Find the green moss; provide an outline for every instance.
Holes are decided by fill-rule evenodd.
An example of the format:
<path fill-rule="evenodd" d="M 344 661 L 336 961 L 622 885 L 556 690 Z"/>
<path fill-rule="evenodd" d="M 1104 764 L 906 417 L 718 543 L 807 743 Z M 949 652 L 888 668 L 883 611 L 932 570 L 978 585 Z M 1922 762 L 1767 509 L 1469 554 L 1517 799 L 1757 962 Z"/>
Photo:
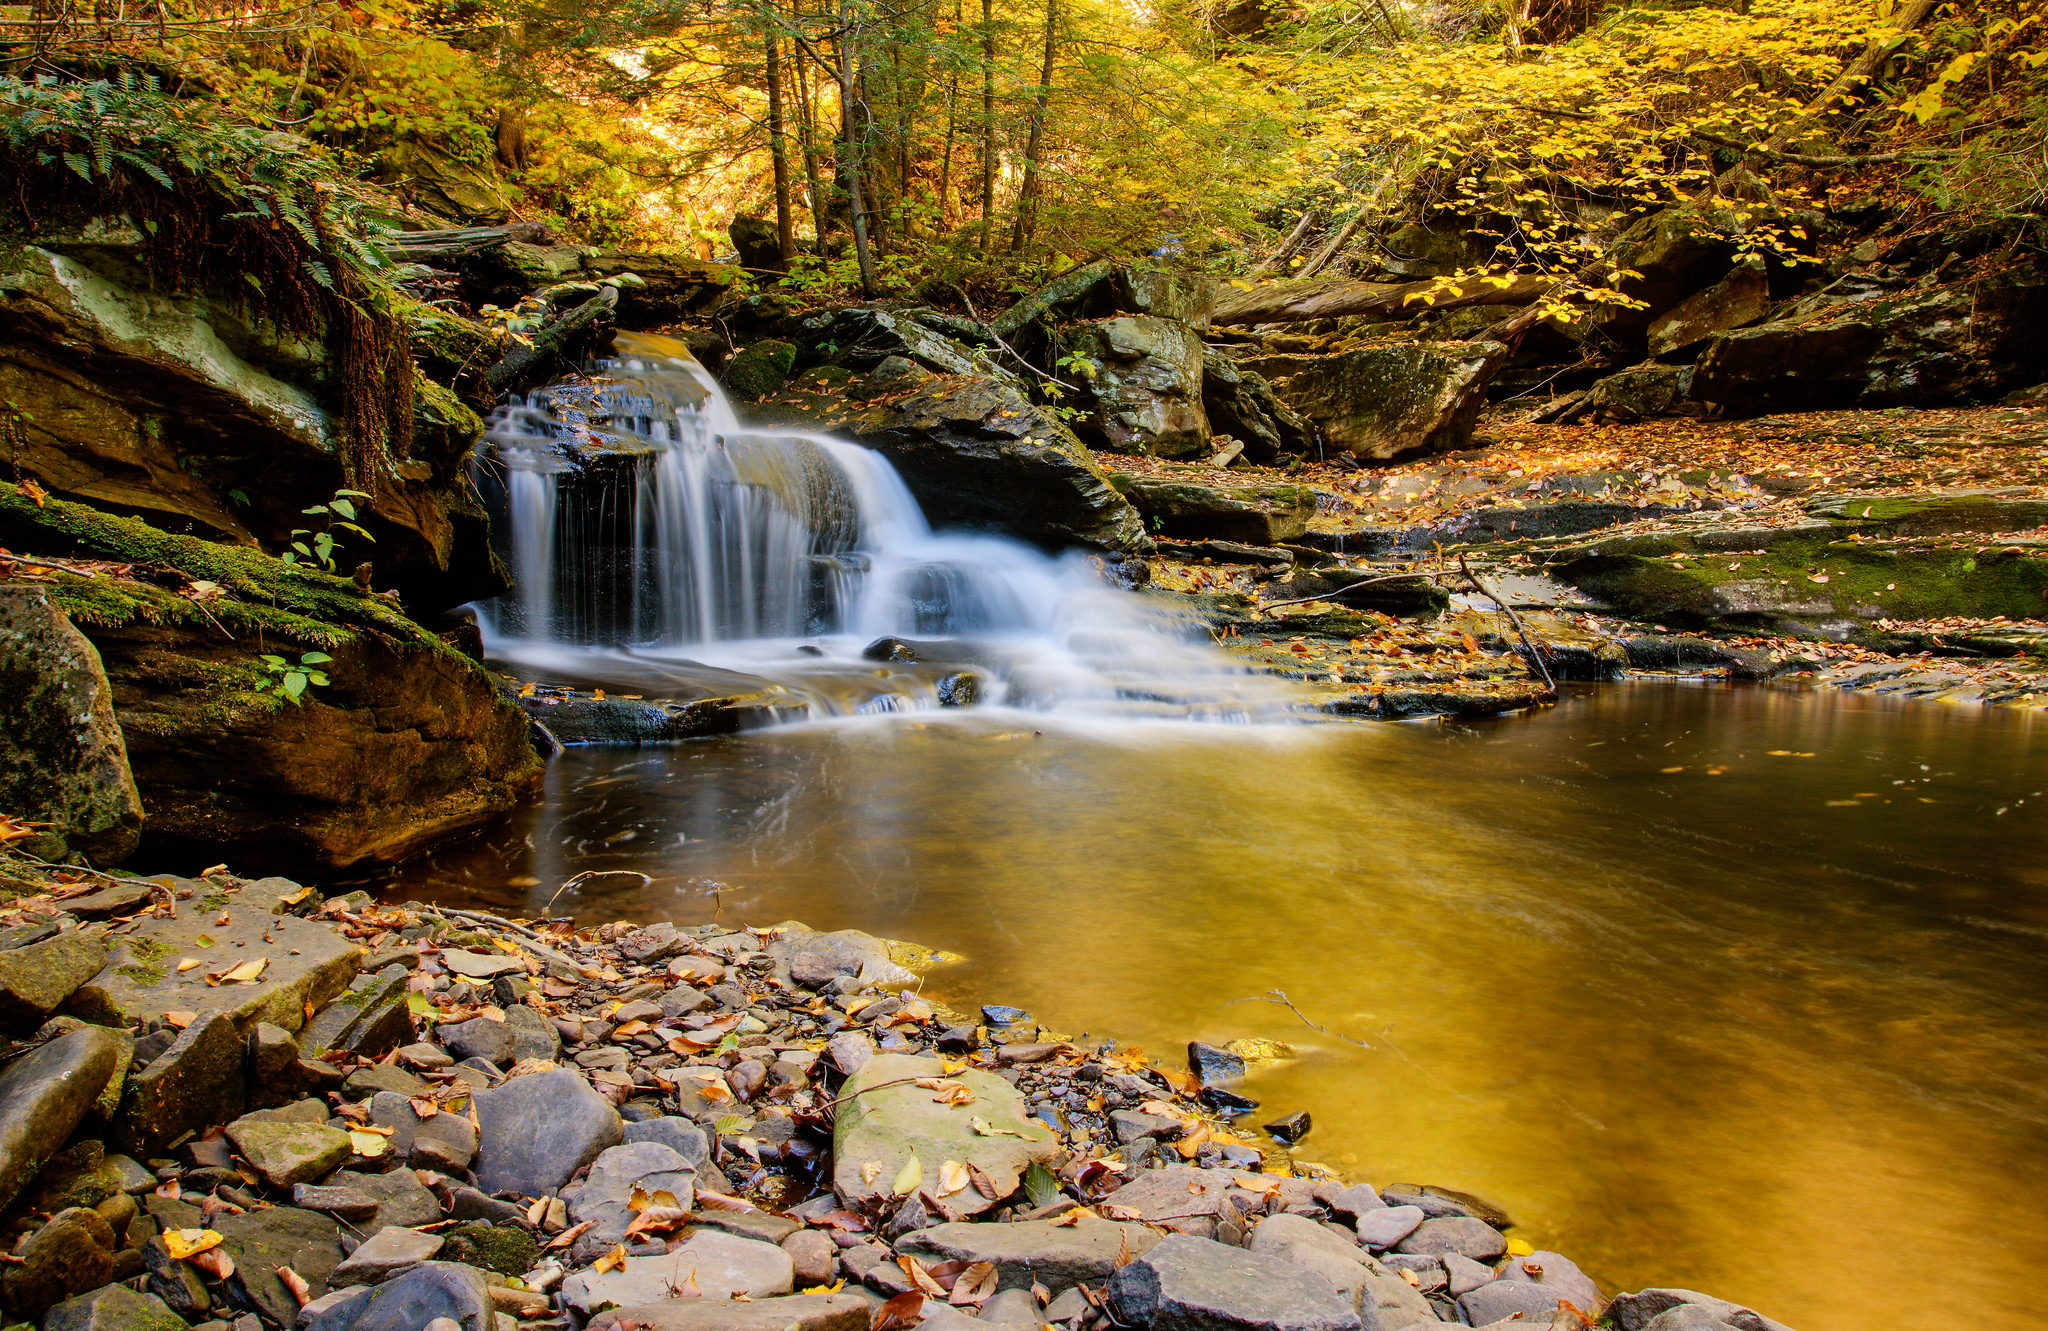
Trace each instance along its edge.
<path fill-rule="evenodd" d="M 504 1275 L 520 1275 L 534 1267 L 538 1260 L 538 1249 L 534 1239 L 523 1231 L 512 1227 L 474 1223 L 447 1230 L 444 1235 L 446 1242 L 437 1259 L 479 1267 Z"/>
<path fill-rule="evenodd" d="M 116 968 L 116 973 L 126 977 L 138 985 L 145 987 L 153 986 L 162 982 L 167 978 L 167 972 L 162 966 L 147 966 L 132 964 L 125 964 Z"/>

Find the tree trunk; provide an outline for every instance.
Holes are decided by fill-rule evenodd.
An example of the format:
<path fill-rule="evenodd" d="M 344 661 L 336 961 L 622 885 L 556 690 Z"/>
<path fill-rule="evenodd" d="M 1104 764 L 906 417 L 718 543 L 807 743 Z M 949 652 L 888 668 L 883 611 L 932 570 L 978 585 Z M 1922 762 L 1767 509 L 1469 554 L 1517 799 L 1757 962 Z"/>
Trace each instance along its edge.
<path fill-rule="evenodd" d="M 498 113 L 495 135 L 495 154 L 497 162 L 508 171 L 524 171 L 527 165 L 526 116 L 524 108 L 501 107 Z"/>
<path fill-rule="evenodd" d="M 815 249 L 820 258 L 828 257 L 827 236 L 829 228 L 829 201 L 820 170 L 816 113 L 809 68 L 799 60 L 794 67 L 801 154 L 815 233 Z"/>
<path fill-rule="evenodd" d="M 850 0 L 841 0 L 839 11 L 840 31 L 837 40 L 837 76 L 841 110 L 841 182 L 848 196 L 863 297 L 872 299 L 878 290 L 868 235 L 868 221 L 861 188 L 860 144 L 857 138 L 857 98 L 853 45 L 856 36 Z"/>
<path fill-rule="evenodd" d="M 993 0 L 982 0 L 982 35 L 981 46 L 983 79 L 981 164 L 982 170 L 980 212 L 981 216 L 980 250 L 987 254 L 992 244 L 992 219 L 995 173 L 995 81 L 994 68 L 996 44 L 992 10 Z"/>
<path fill-rule="evenodd" d="M 1010 246 L 1011 253 L 1018 253 L 1029 240 L 1035 227 L 1037 196 L 1040 185 L 1040 155 L 1056 51 L 1058 0 L 1047 0 L 1043 63 L 1028 134 L 1024 174 Z"/>
<path fill-rule="evenodd" d="M 1247 292 L 1233 291 L 1220 300 L 1210 320 L 1215 326 L 1302 321 L 1358 315 L 1404 319 L 1424 312 L 1476 305 L 1529 305 L 1556 287 L 1556 279 L 1535 275 L 1514 276 L 1504 288 L 1478 278 L 1467 281 L 1457 295 L 1440 295 L 1428 303 L 1416 298 L 1441 288 L 1435 279 L 1403 284 L 1390 284 L 1341 280 L 1310 284 L 1274 283 Z"/>
<path fill-rule="evenodd" d="M 774 186 L 778 243 L 782 269 L 786 271 L 796 252 L 782 92 L 782 75 L 779 36 L 771 22 L 765 30 L 765 75 L 768 93 L 768 118 Z"/>
<path fill-rule="evenodd" d="M 1320 207 L 1312 206 L 1303 212 L 1303 216 L 1277 252 L 1247 273 L 1247 278 L 1255 280 L 1265 277 L 1277 269 L 1298 251 L 1312 227 L 1321 216 Z"/>

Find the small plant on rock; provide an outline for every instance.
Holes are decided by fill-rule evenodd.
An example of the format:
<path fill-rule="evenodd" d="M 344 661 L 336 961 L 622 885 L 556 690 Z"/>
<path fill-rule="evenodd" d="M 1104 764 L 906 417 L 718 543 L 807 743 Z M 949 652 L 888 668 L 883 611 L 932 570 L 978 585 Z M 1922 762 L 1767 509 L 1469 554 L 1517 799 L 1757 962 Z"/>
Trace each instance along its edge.
<path fill-rule="evenodd" d="M 332 657 L 324 652 L 312 651 L 301 655 L 296 664 L 281 655 L 265 654 L 258 658 L 259 665 L 269 679 L 268 686 L 262 691 L 282 697 L 296 705 L 302 705 L 304 692 L 309 685 L 324 687 L 330 686 L 329 677 L 319 667 L 331 662 Z"/>
<path fill-rule="evenodd" d="M 344 529 L 374 543 L 374 537 L 354 521 L 357 515 L 353 499 L 371 497 L 362 491 L 339 489 L 327 503 L 315 505 L 301 511 L 307 515 L 324 516 L 327 520 L 323 530 L 293 529 L 290 549 L 281 556 L 285 563 L 296 565 L 303 559 L 314 563 L 331 573 L 338 572 L 333 552 L 341 545 L 334 532 Z"/>

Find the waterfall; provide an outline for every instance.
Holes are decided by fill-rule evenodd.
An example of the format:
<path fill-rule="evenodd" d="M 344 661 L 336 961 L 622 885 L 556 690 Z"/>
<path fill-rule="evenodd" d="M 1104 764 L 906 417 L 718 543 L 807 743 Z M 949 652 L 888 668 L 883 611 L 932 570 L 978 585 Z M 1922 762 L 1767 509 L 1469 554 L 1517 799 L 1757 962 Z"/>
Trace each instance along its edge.
<path fill-rule="evenodd" d="M 708 693 L 738 670 L 801 695 L 815 714 L 920 709 L 938 704 L 940 679 L 963 669 L 976 676 L 986 701 L 1038 709 L 1077 706 L 1134 714 L 1241 718 L 1276 704 L 1278 694 L 1136 595 L 1110 588 L 1083 554 L 1056 557 L 999 536 L 933 531 L 900 475 L 882 454 L 828 435 L 746 428 L 719 386 L 678 340 L 622 333 L 616 359 L 497 409 L 488 427 L 478 486 L 495 511 L 515 590 L 478 608 L 492 654 L 566 677 L 670 697 L 678 686 Z M 918 640 L 912 662 L 863 659 L 862 648 L 888 636 Z"/>

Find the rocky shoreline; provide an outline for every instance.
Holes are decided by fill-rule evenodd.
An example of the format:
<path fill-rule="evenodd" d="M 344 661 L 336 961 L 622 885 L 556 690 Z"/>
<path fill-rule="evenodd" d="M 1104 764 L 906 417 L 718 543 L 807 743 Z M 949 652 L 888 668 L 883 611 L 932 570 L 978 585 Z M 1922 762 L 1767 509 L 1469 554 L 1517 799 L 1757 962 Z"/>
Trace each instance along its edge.
<path fill-rule="evenodd" d="M 0 861 L 0 1018 L 11 1041 L 0 1075 L 0 1299 L 15 1324 L 50 1330 L 505 1331 L 593 1327 L 637 1331 L 863 1331 L 1116 1326 L 1168 1331 L 1395 1331 L 1408 1326 L 1530 1324 L 1580 1331 L 1598 1321 L 1630 1331 L 1784 1331 L 1756 1312 L 1689 1290 L 1651 1289 L 1609 1297 L 1567 1257 L 1533 1247 L 1495 1206 L 1445 1187 L 1346 1181 L 1286 1150 L 1312 1128 L 1305 1111 L 1244 1131 L 1251 1105 L 1232 1086 L 1263 1050 L 1190 1045 L 1186 1071 L 1104 1043 L 1079 1045 L 995 1004 L 964 1015 L 919 994 L 934 954 L 853 931 L 530 920 L 321 893 L 282 878 L 130 878 L 15 858 Z"/>

